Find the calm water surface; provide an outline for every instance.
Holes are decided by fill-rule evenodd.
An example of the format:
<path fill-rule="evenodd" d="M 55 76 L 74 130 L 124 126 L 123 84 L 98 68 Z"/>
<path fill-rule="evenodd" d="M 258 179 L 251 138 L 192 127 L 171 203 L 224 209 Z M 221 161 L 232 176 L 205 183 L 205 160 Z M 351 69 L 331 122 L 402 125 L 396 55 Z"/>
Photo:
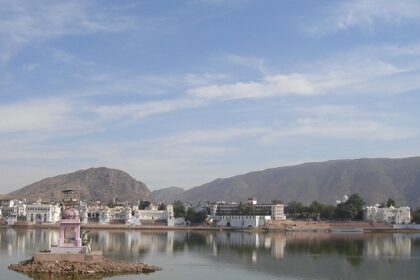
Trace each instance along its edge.
<path fill-rule="evenodd" d="M 149 231 L 97 230 L 89 233 L 94 249 L 103 250 L 105 255 L 111 258 L 153 264 L 162 267 L 162 271 L 146 275 L 137 275 L 113 277 L 109 279 L 197 279 L 201 280 L 212 279 L 372 279 L 420 279 L 420 234 L 356 234 L 352 235 L 303 233 L 289 234 L 271 233 L 224 232 Z M 35 251 L 47 248 L 58 239 L 58 230 L 15 230 L 3 227 L 0 231 L 0 279 L 31 279 L 27 276 L 7 270 L 7 265 L 31 257 Z"/>

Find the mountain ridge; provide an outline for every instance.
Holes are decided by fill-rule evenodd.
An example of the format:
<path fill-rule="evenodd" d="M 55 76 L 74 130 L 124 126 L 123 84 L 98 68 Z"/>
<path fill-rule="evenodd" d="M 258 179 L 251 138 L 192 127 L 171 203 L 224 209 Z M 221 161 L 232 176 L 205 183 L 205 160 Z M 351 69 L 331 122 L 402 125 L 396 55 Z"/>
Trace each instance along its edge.
<path fill-rule="evenodd" d="M 420 206 L 420 156 L 404 158 L 368 158 L 332 160 L 320 162 L 309 162 L 291 166 L 270 168 L 258 171 L 254 171 L 226 178 L 219 178 L 207 183 L 192 188 L 177 196 L 176 199 L 187 201 L 245 201 L 249 197 L 256 197 L 262 202 L 269 202 L 273 199 L 280 199 L 287 202 L 294 200 L 308 204 L 315 200 L 332 205 L 346 193 L 359 193 L 365 200 L 367 204 L 381 203 L 390 197 L 395 199 L 400 205 Z"/>
<path fill-rule="evenodd" d="M 185 191 L 185 189 L 178 187 L 174 186 L 169 187 L 163 188 L 157 190 L 153 190 L 152 192 L 152 196 L 155 201 L 160 202 L 164 202 L 171 201 L 178 196 L 184 193 Z"/>
<path fill-rule="evenodd" d="M 103 167 L 81 170 L 44 179 L 24 187 L 8 194 L 34 200 L 40 197 L 45 200 L 58 200 L 61 196 L 61 190 L 68 187 L 80 187 L 81 199 L 109 201 L 114 198 L 124 201 L 150 200 L 170 202 L 181 200 L 185 202 L 208 201 L 246 201 L 248 197 L 255 197 L 261 202 L 270 202 L 274 199 L 278 199 L 288 202 L 294 200 L 307 204 L 315 200 L 324 203 L 333 204 L 345 194 L 358 193 L 364 198 L 367 204 L 381 203 L 392 197 L 399 205 L 420 206 L 420 156 L 404 158 L 369 158 L 332 160 L 320 162 L 309 162 L 291 166 L 269 168 L 258 171 L 253 171 L 226 178 L 218 178 L 214 180 L 187 190 L 177 187 L 172 187 L 150 191 L 144 183 L 137 181 L 125 172 L 120 170 Z"/>
<path fill-rule="evenodd" d="M 38 181 L 9 193 L 11 195 L 29 199 L 30 200 L 36 200 L 40 198 L 45 201 L 51 200 L 56 201 L 61 200 L 61 191 L 67 188 L 74 188 L 80 193 L 81 199 L 90 200 L 110 201 L 116 197 L 121 201 L 136 201 L 142 199 L 151 199 L 151 193 L 147 186 L 142 182 L 136 180 L 127 173 L 121 170 L 104 167 L 91 167 L 93 168 L 84 169 L 69 173 L 46 178 Z"/>

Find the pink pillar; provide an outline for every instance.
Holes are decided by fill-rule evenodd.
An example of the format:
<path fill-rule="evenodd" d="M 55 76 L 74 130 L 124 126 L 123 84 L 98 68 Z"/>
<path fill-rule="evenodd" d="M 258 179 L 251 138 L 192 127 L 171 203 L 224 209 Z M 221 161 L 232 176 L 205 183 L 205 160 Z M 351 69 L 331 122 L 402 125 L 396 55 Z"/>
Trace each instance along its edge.
<path fill-rule="evenodd" d="M 81 242 L 80 233 L 80 227 L 79 225 L 75 227 L 75 245 L 76 247 L 80 247 L 82 246 Z"/>
<path fill-rule="evenodd" d="M 61 225 L 60 226 L 59 231 L 60 231 L 59 233 L 58 246 L 63 246 L 64 242 L 65 231 L 65 227 Z"/>

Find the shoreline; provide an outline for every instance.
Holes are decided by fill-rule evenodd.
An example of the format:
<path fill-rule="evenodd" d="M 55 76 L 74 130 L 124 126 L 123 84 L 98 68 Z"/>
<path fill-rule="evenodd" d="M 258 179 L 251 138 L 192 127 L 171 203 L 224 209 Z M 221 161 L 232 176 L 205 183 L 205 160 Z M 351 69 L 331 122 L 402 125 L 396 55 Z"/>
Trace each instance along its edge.
<path fill-rule="evenodd" d="M 81 225 L 81 229 L 112 230 L 160 231 L 230 231 L 253 232 L 316 232 L 339 233 L 341 232 L 350 233 L 413 233 L 420 232 L 420 229 L 410 228 L 394 228 L 389 225 L 380 224 L 374 225 L 366 223 L 344 222 L 336 223 L 293 221 L 287 221 L 287 223 L 283 223 L 255 228 L 214 227 L 212 226 L 174 226 L 152 225 L 136 225 L 114 224 L 89 224 Z M 25 224 L 5 225 L 0 226 L 0 228 L 27 229 L 57 229 L 59 228 L 58 224 Z"/>

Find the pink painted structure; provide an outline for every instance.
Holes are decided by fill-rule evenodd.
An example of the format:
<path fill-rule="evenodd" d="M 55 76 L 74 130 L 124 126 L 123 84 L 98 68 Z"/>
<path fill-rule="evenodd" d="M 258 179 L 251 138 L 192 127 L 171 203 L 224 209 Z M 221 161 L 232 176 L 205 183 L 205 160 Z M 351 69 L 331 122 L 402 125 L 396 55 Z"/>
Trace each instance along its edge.
<path fill-rule="evenodd" d="M 61 220 L 59 224 L 59 237 L 57 246 L 51 248 L 51 252 L 72 252 L 72 253 L 85 251 L 85 246 L 82 246 L 82 241 L 80 237 L 80 221 L 79 212 L 77 206 L 79 200 L 77 195 L 74 190 L 64 190 L 63 193 L 63 207 L 62 216 Z"/>
<path fill-rule="evenodd" d="M 91 251 L 90 246 L 83 246 L 80 236 L 80 219 L 77 207 L 79 200 L 78 196 L 75 191 L 70 189 L 63 191 L 63 201 L 62 218 L 59 224 L 59 237 L 57 246 L 52 246 L 49 252 L 37 252 L 34 256 L 34 261 L 58 261 L 81 262 L 97 263 L 103 261 L 103 253 L 100 251 Z"/>

